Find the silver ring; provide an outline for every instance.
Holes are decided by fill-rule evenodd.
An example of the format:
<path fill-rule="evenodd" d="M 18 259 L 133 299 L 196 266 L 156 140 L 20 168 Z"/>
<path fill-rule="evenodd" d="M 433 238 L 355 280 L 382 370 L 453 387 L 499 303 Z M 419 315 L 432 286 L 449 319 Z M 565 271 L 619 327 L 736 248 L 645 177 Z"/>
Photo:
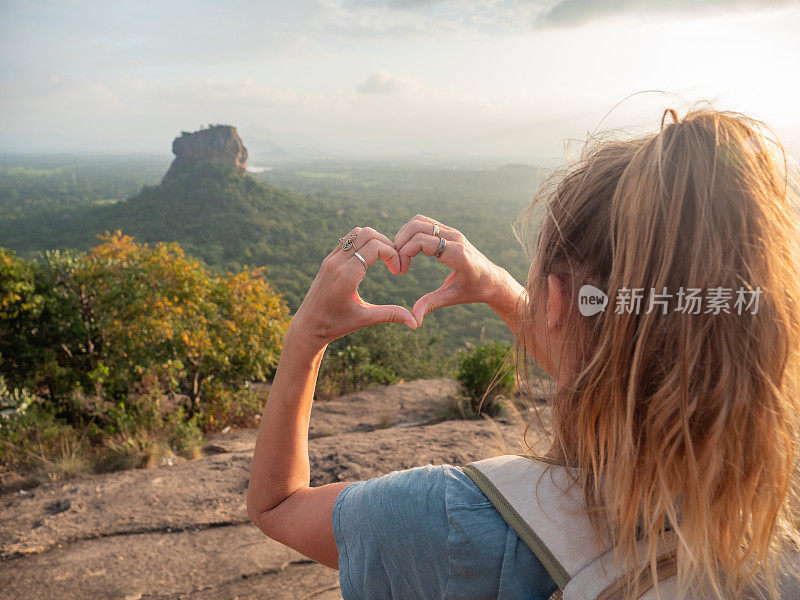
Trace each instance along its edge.
<path fill-rule="evenodd" d="M 444 250 L 446 245 L 446 241 L 444 238 L 440 237 L 440 243 L 438 248 L 436 252 L 434 253 L 434 257 L 438 259 L 442 254 Z"/>
<path fill-rule="evenodd" d="M 439 225 L 436 223 L 434 223 L 433 228 L 433 235 L 437 237 L 441 237 L 441 235 L 439 229 Z"/>
<path fill-rule="evenodd" d="M 348 250 L 354 246 L 354 242 L 357 237 L 357 233 L 351 233 L 345 238 L 339 238 L 339 240 L 342 244 L 342 250 Z"/>
<path fill-rule="evenodd" d="M 360 260 L 366 270 L 368 268 L 368 264 L 366 260 L 361 256 L 359 252 L 355 251 L 354 256 L 358 258 Z"/>

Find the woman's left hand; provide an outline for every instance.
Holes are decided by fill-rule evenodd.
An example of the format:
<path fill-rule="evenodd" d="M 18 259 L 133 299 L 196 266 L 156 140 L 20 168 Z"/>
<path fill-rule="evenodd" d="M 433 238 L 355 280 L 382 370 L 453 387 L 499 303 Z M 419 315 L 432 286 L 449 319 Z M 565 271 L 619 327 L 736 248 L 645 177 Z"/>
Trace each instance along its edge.
<path fill-rule="evenodd" d="M 369 227 L 356 227 L 344 237 L 345 241 L 355 234 L 352 247 L 344 251 L 341 243 L 325 258 L 301 305 L 295 314 L 287 334 L 297 335 L 323 346 L 334 340 L 360 328 L 384 322 L 402 323 L 416 329 L 416 321 L 407 309 L 398 305 L 374 305 L 366 302 L 358 295 L 358 287 L 366 273 L 366 267 L 354 253 L 359 253 L 370 267 L 380 259 L 384 261 L 391 272 L 397 275 L 400 271 L 400 259 L 392 241 L 384 235 Z"/>

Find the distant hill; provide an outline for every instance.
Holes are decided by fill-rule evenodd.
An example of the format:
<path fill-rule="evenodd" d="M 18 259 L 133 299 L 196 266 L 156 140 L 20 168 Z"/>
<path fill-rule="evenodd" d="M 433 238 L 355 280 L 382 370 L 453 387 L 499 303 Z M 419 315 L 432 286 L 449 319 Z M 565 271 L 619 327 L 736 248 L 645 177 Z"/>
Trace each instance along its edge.
<path fill-rule="evenodd" d="M 266 266 L 269 279 L 281 283 L 277 286 L 295 308 L 313 278 L 315 270 L 341 233 L 341 226 L 332 230 L 339 218 L 320 202 L 306 199 L 240 175 L 229 165 L 195 161 L 175 170 L 159 185 L 146 187 L 135 197 L 112 205 L 81 207 L 69 211 L 0 223 L 1 245 L 26 253 L 47 249 L 66 248 L 85 250 L 97 244 L 97 235 L 118 229 L 144 242 L 177 241 L 190 253 L 221 269 L 238 267 L 244 264 Z"/>

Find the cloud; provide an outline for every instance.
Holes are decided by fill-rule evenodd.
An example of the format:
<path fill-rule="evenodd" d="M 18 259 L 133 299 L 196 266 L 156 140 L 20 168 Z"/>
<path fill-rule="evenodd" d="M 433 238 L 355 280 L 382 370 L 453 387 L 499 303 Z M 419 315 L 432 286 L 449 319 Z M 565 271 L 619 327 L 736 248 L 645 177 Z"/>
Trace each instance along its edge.
<path fill-rule="evenodd" d="M 422 87 L 420 83 L 412 77 L 404 75 L 396 76 L 391 74 L 385 70 L 381 70 L 370 75 L 366 81 L 356 87 L 356 91 L 363 94 L 391 94 L 418 89 Z"/>
<path fill-rule="evenodd" d="M 358 8 L 368 6 L 381 6 L 393 9 L 398 9 L 402 10 L 428 8 L 442 3 L 442 0 L 351 0 L 346 4 Z"/>
<path fill-rule="evenodd" d="M 613 16 L 680 12 L 690 16 L 697 13 L 777 7 L 790 4 L 790 0 L 602 0 L 401 0 L 294 0 L 290 2 L 247 2 L 239 0 L 224 4 L 207 0 L 197 0 L 189 12 L 174 2 L 148 7 L 132 0 L 88 4 L 77 2 L 44 0 L 34 3 L 0 0 L 0 88 L 5 76 L 25 76 L 38 69 L 47 72 L 66 72 L 70 70 L 117 72 L 122 70 L 149 68 L 160 71 L 166 66 L 196 67 L 225 66 L 235 61 L 263 61 L 328 56 L 367 44 L 385 45 L 407 41 L 489 40 L 528 33 L 537 28 L 566 28 Z"/>
<path fill-rule="evenodd" d="M 188 13 L 169 2 L 145 9 L 135 0 L 101 3 L 91 9 L 77 1 L 27 3 L 0 0 L 0 151 L 35 143 L 43 150 L 56 150 L 73 138 L 92 151 L 123 148 L 166 152 L 176 132 L 210 122 L 230 122 L 270 140 L 271 130 L 280 135 L 307 135 L 336 149 L 363 153 L 437 151 L 526 154 L 557 148 L 561 138 L 594 126 L 621 95 L 648 86 L 692 92 L 698 81 L 714 94 L 736 86 L 754 89 L 741 108 L 767 106 L 760 116 L 795 115 L 784 79 L 797 53 L 796 23 L 800 12 L 743 10 L 757 5 L 741 0 L 672 1 L 669 10 L 650 0 L 457 0 L 295 0 L 291 2 L 235 2 L 223 5 L 202 0 Z M 739 12 L 721 28 L 693 17 L 698 4 L 707 13 L 724 14 L 730 5 Z M 591 28 L 580 27 L 584 22 L 620 18 L 627 20 Z M 657 17 L 671 9 L 686 16 L 663 24 Z M 693 68 L 696 56 L 706 56 L 710 65 Z M 625 69 L 601 69 L 597 65 L 624 64 Z M 786 2 L 768 0 L 758 6 L 776 7 Z"/>
<path fill-rule="evenodd" d="M 793 4 L 792 0 L 674 0 L 668 3 L 661 0 L 561 0 L 535 19 L 534 24 L 541 27 L 554 26 L 567 27 L 581 25 L 598 19 L 631 14 L 681 14 L 690 13 L 696 15 L 706 13 L 723 12 L 782 6 Z"/>
<path fill-rule="evenodd" d="M 522 0 L 515 2 L 504 0 L 353 0 L 335 3 L 328 0 L 317 0 L 314 13 L 307 16 L 318 34 L 343 36 L 350 39 L 365 38 L 397 39 L 433 36 L 446 36 L 484 38 L 524 33 L 536 29 L 555 27 L 563 28 L 579 26 L 593 21 L 616 17 L 658 15 L 704 16 L 711 14 L 769 9 L 798 4 L 795 0 L 653 0 Z"/>

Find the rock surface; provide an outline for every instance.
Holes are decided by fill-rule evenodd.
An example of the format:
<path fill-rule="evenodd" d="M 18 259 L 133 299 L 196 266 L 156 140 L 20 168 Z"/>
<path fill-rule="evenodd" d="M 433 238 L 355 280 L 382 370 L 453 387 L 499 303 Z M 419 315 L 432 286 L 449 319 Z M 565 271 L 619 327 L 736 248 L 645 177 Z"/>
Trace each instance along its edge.
<path fill-rule="evenodd" d="M 184 165 L 193 162 L 209 162 L 225 164 L 233 166 L 239 174 L 245 175 L 248 152 L 237 132 L 235 127 L 227 125 L 213 125 L 208 128 L 193 132 L 184 132 L 173 141 L 172 150 L 176 157 L 173 161 L 165 177 L 165 181 Z"/>
<path fill-rule="evenodd" d="M 337 572 L 314 563 L 262 535 L 247 519 L 245 497 L 256 430 L 237 430 L 211 438 L 207 447 L 215 454 L 173 466 L 85 476 L 65 482 L 49 483 L 31 490 L 0 495 L 0 588 L 4 599 L 86 598 L 91 599 L 161 598 L 186 599 L 340 599 Z M 375 388 L 315 405 L 311 426 L 319 435 L 309 442 L 312 484 L 364 479 L 423 464 L 463 463 L 501 453 L 519 451 L 524 419 L 518 415 L 495 420 L 442 421 L 444 407 L 455 389 L 453 380 L 442 379 Z"/>

